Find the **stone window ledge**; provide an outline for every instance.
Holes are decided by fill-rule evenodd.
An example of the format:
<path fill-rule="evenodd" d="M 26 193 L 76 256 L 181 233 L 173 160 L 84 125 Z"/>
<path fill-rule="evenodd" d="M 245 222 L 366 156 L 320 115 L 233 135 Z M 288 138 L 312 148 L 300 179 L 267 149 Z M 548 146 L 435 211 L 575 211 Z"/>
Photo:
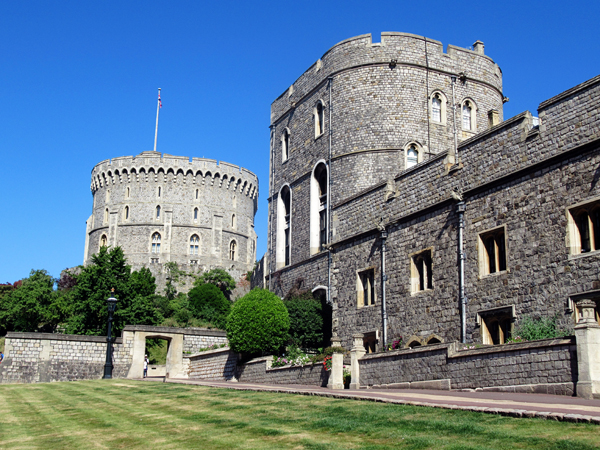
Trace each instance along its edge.
<path fill-rule="evenodd" d="M 593 250 L 595 251 L 585 252 L 586 253 L 572 254 L 568 255 L 568 260 L 575 260 L 588 257 L 596 256 L 600 255 L 600 250 Z"/>

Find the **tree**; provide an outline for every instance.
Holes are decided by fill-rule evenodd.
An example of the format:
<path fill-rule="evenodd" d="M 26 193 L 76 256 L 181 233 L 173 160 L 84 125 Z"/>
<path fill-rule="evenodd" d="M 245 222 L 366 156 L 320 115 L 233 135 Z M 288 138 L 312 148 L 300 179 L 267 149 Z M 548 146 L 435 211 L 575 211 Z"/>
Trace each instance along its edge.
<path fill-rule="evenodd" d="M 265 352 L 275 352 L 283 348 L 288 341 L 288 333 L 290 325 L 288 312 L 282 300 L 274 294 L 264 289 L 255 289 L 234 303 L 226 322 L 227 337 L 233 351 L 253 354 Z"/>
<path fill-rule="evenodd" d="M 311 297 L 306 297 L 302 298 L 293 298 L 283 301 L 286 307 L 290 318 L 290 340 L 293 345 L 304 348 L 316 348 L 322 345 L 323 337 L 323 319 L 321 302 Z"/>
<path fill-rule="evenodd" d="M 223 269 L 216 268 L 204 273 L 198 277 L 194 283 L 194 287 L 200 286 L 206 283 L 212 284 L 218 287 L 229 300 L 231 293 L 236 287 L 236 283 L 232 276 L 228 272 Z"/>
<path fill-rule="evenodd" d="M 0 321 L 3 325 L 3 332 L 10 331 L 30 332 L 37 331 L 53 332 L 64 316 L 61 309 L 56 307 L 53 288 L 55 280 L 44 270 L 32 270 L 29 277 L 23 280 L 20 286 L 6 292 L 0 300 Z"/>
<path fill-rule="evenodd" d="M 164 264 L 164 268 L 166 272 L 166 276 L 165 295 L 169 300 L 173 300 L 177 295 L 177 289 L 175 285 L 177 283 L 185 284 L 185 277 L 193 276 L 178 268 L 177 263 L 172 261 Z"/>
<path fill-rule="evenodd" d="M 225 329 L 227 317 L 231 309 L 231 302 L 227 300 L 221 290 L 213 284 L 208 283 L 196 287 L 189 291 L 188 296 L 190 304 L 196 316 L 211 323 L 218 328 Z"/>
<path fill-rule="evenodd" d="M 117 298 L 118 302 L 114 316 L 113 328 L 116 335 L 127 324 L 143 324 L 152 325 L 158 323 L 161 318 L 154 307 L 152 297 L 155 290 L 155 281 L 149 270 L 144 268 L 137 272 L 131 273 L 131 268 L 127 265 L 122 249 L 118 247 L 113 248 L 101 247 L 98 253 L 92 256 L 92 264 L 86 266 L 76 278 L 77 282 L 73 294 L 73 311 L 68 323 L 67 332 L 76 334 L 103 335 L 107 333 L 107 308 L 106 299 L 112 295 Z"/>

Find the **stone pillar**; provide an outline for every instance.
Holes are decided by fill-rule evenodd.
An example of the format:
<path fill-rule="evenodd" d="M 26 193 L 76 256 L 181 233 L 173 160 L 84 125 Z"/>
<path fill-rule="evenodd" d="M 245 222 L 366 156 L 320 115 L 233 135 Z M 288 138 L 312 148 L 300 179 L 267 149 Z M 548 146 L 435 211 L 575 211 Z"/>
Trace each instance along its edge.
<path fill-rule="evenodd" d="M 343 376 L 343 353 L 332 353 L 332 364 L 330 376 L 328 382 L 327 389 L 344 389 Z M 333 337 L 331 340 L 331 347 L 341 347 L 341 338 L 337 337 Z"/>
<path fill-rule="evenodd" d="M 359 359 L 363 357 L 366 352 L 364 346 L 363 340 L 364 336 L 362 333 L 352 334 L 353 340 L 353 346 L 351 350 L 351 378 L 350 389 L 360 389 L 360 378 Z"/>
<path fill-rule="evenodd" d="M 600 398 L 600 326 L 595 319 L 595 302 L 588 299 L 584 299 L 577 302 L 576 306 L 579 310 L 580 318 L 575 328 L 577 350 L 578 380 L 576 388 L 577 396 L 590 399 L 595 398 Z"/>

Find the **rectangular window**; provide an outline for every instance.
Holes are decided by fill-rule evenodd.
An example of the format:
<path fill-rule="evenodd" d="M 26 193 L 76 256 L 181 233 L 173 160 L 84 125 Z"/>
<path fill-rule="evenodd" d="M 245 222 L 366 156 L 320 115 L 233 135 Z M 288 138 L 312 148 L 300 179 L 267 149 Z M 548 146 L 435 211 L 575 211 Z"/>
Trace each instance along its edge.
<path fill-rule="evenodd" d="M 327 243 L 327 210 L 323 210 L 319 212 L 319 218 L 320 224 L 319 222 L 320 230 L 320 248 L 323 249 Z"/>
<path fill-rule="evenodd" d="M 479 257 L 479 268 L 480 276 L 483 276 L 499 272 L 506 271 L 507 267 L 506 250 L 505 228 L 501 227 L 496 229 L 484 232 L 479 235 L 478 251 Z"/>
<path fill-rule="evenodd" d="M 568 230 L 570 254 L 581 254 L 590 252 L 600 250 L 600 201 L 596 201 L 569 209 L 568 214 Z"/>
<path fill-rule="evenodd" d="M 504 344 L 512 335 L 512 331 L 515 314 L 514 310 L 514 306 L 510 306 L 481 311 L 477 313 L 477 322 L 481 330 L 482 343 L 485 345 L 497 345 Z"/>
<path fill-rule="evenodd" d="M 412 294 L 423 291 L 433 289 L 432 253 L 432 249 L 427 249 L 411 256 L 411 292 Z"/>
<path fill-rule="evenodd" d="M 359 272 L 357 275 L 357 305 L 360 309 L 360 307 L 373 305 L 375 304 L 375 290 L 374 269 L 369 269 Z"/>

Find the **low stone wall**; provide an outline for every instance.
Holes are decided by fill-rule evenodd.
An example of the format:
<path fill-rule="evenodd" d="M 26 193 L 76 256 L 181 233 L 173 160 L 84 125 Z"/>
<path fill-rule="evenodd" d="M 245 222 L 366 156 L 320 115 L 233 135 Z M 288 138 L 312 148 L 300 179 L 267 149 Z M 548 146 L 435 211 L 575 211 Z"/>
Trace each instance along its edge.
<path fill-rule="evenodd" d="M 329 372 L 325 371 L 321 363 L 302 366 L 288 366 L 275 368 L 271 368 L 272 356 L 269 356 L 252 360 L 242 365 L 237 366 L 237 377 L 240 382 L 247 382 L 271 384 L 285 384 L 308 385 L 326 387 L 329 377 Z"/>
<path fill-rule="evenodd" d="M 0 366 L 0 383 L 26 383 L 96 379 L 102 378 L 106 359 L 106 337 L 41 333 L 23 333 L 11 332 L 6 335 L 5 346 L 6 357 Z M 133 343 L 132 338 L 117 338 L 113 346 L 113 377 L 122 379 L 126 376 L 131 364 L 131 350 Z"/>
<path fill-rule="evenodd" d="M 188 377 L 194 379 L 229 380 L 234 378 L 236 369 L 237 359 L 237 354 L 233 352 L 228 348 L 206 351 L 192 355 L 184 355 L 184 367 L 187 367 Z"/>
<path fill-rule="evenodd" d="M 486 347 L 464 350 L 462 345 L 457 343 L 426 346 L 383 353 L 366 355 L 359 360 L 361 387 L 378 387 L 389 386 L 401 388 L 432 388 L 436 386 L 454 389 L 479 389 L 495 391 L 530 392 L 570 395 L 574 394 L 578 375 L 576 347 L 574 337 L 565 339 L 551 339 Z"/>
<path fill-rule="evenodd" d="M 183 351 L 185 353 L 189 352 L 193 354 L 197 353 L 200 348 L 207 348 L 213 345 L 217 345 L 228 344 L 228 342 L 225 331 L 213 329 L 193 328 L 186 328 L 185 330 Z"/>

